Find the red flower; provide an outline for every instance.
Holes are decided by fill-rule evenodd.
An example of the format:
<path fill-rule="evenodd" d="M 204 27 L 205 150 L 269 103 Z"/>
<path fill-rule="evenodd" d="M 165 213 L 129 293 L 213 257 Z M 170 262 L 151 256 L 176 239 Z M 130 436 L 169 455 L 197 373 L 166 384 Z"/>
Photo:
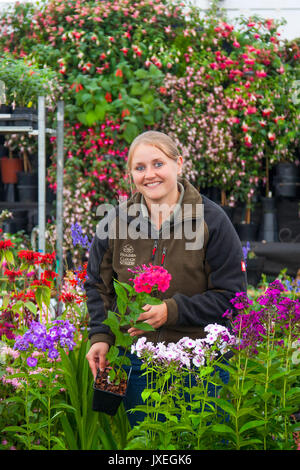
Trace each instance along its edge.
<path fill-rule="evenodd" d="M 47 254 L 49 253 L 43 254 L 41 253 L 39 254 L 40 258 L 40 264 L 53 264 L 54 261 L 56 257 L 56 253 L 54 252 L 51 254 Z"/>
<path fill-rule="evenodd" d="M 0 250 L 7 250 L 9 248 L 14 246 L 14 244 L 10 241 L 12 240 L 0 240 Z"/>
<path fill-rule="evenodd" d="M 4 275 L 8 276 L 10 281 L 10 282 L 14 282 L 16 277 L 20 276 L 22 275 L 22 271 L 18 270 L 19 271 L 9 270 L 6 269 L 4 272 Z"/>
<path fill-rule="evenodd" d="M 51 288 L 52 287 L 52 283 L 46 279 L 38 279 L 40 280 L 35 280 L 31 282 L 31 287 L 46 286 Z"/>
<path fill-rule="evenodd" d="M 161 86 L 159 89 L 160 93 L 165 94 L 167 93 L 167 89 L 166 88 Z"/>
<path fill-rule="evenodd" d="M 112 97 L 111 93 L 107 92 L 105 96 L 105 100 L 109 103 L 112 102 Z"/>
<path fill-rule="evenodd" d="M 116 77 L 123 77 L 123 73 L 121 69 L 117 69 L 116 74 L 115 73 Z"/>
<path fill-rule="evenodd" d="M 42 273 L 41 278 L 42 279 L 52 280 L 55 279 L 57 277 L 57 273 L 54 271 L 50 270 L 46 270 Z"/>
<path fill-rule="evenodd" d="M 18 253 L 18 257 L 23 260 L 30 264 L 34 264 L 39 262 L 40 254 L 40 253 L 32 251 L 33 250 L 20 250 Z"/>

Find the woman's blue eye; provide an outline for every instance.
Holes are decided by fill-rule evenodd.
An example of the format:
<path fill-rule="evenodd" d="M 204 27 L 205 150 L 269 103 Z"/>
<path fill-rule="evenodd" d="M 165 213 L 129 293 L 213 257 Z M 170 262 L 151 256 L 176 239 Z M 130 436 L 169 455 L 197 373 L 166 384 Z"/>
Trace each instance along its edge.
<path fill-rule="evenodd" d="M 159 167 L 163 165 L 163 163 L 161 162 L 156 162 L 155 165 Z"/>

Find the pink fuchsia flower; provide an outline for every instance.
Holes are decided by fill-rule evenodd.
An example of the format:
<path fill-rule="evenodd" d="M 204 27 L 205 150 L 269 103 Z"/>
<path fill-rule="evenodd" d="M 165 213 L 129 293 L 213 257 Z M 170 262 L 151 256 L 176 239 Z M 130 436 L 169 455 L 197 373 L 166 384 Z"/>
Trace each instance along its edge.
<path fill-rule="evenodd" d="M 259 78 L 262 78 L 267 76 L 267 73 L 264 71 L 258 71 L 257 69 L 256 74 Z"/>
<path fill-rule="evenodd" d="M 275 133 L 270 133 L 269 131 L 268 136 L 268 137 L 271 142 L 275 140 L 276 140 L 276 136 Z"/>

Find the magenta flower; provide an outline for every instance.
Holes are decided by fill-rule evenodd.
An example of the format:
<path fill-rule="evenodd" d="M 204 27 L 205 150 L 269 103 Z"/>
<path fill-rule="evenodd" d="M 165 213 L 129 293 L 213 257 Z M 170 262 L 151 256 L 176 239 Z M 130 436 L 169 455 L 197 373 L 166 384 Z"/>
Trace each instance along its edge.
<path fill-rule="evenodd" d="M 245 292 L 239 292 L 241 293 L 236 293 L 236 294 L 235 298 L 231 299 L 230 301 L 234 306 L 236 309 L 240 310 L 247 309 L 253 302 L 250 300 Z"/>
<path fill-rule="evenodd" d="M 157 289 L 158 291 L 165 292 L 169 287 L 170 281 L 172 277 L 168 272 L 168 271 L 161 266 L 154 266 L 150 264 L 149 266 L 143 265 L 135 270 L 128 269 L 132 273 L 137 274 L 133 281 L 136 292 L 141 293 L 139 292 L 151 293 L 153 289 Z"/>

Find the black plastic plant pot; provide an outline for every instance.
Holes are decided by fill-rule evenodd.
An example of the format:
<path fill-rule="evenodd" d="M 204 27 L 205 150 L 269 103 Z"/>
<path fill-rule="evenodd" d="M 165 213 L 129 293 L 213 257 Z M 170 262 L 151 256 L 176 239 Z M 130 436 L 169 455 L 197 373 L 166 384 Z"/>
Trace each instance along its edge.
<path fill-rule="evenodd" d="M 20 202 L 36 202 L 38 198 L 38 187 L 35 185 L 30 185 L 32 186 L 26 185 L 17 185 L 18 193 Z"/>
<path fill-rule="evenodd" d="M 120 394 L 114 393 L 110 391 L 102 390 L 96 387 L 94 381 L 93 388 L 94 389 L 92 407 L 93 411 L 102 412 L 112 416 L 116 414 L 119 407 L 126 394 L 127 388 L 124 394 Z M 131 372 L 131 368 L 130 367 L 127 377 L 127 385 L 129 380 Z"/>

